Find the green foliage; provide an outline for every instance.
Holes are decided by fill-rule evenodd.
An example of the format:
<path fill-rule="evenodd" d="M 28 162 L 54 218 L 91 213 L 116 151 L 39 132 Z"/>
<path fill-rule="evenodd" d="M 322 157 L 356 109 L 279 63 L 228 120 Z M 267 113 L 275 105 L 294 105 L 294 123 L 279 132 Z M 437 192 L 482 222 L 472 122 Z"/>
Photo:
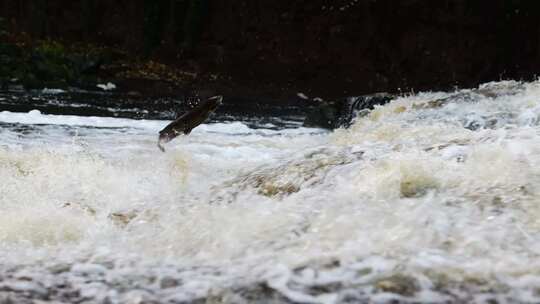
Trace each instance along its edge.
<path fill-rule="evenodd" d="M 46 40 L 36 47 L 34 52 L 39 55 L 55 61 L 63 61 L 66 56 L 66 50 L 64 46 L 60 43 L 55 41 L 47 40 Z"/>
<path fill-rule="evenodd" d="M 89 82 L 95 82 L 97 78 L 96 74 L 102 64 L 111 61 L 105 50 L 87 47 L 80 48 L 68 47 L 57 41 L 51 40 L 38 41 L 31 44 L 17 44 L 9 41 L 6 36 L 4 19 L 0 18 L 0 89 L 4 89 L 10 84 L 21 84 L 28 89 L 48 87 L 62 88 L 71 85 L 85 84 Z"/>
<path fill-rule="evenodd" d="M 60 83 L 65 83 L 74 79 L 75 74 L 71 63 L 66 54 L 66 50 L 64 46 L 58 42 L 48 40 L 39 44 L 32 52 L 30 60 L 31 73 L 28 75 L 35 75 L 39 79 L 49 82 Z M 24 78 L 34 78 L 29 76 Z"/>
<path fill-rule="evenodd" d="M 50 40 L 40 41 L 28 46 L 20 46 L 7 40 L 5 36 L 6 35 L 4 19 L 0 19 L 0 89 L 5 89 L 8 84 L 14 84 L 18 83 L 27 88 L 60 87 L 65 87 L 71 84 L 75 84 L 88 79 L 92 79 L 93 74 L 98 70 L 100 65 L 104 60 L 101 52 L 93 50 L 83 50 L 75 51 L 70 48 L 66 48 L 61 42 Z"/>

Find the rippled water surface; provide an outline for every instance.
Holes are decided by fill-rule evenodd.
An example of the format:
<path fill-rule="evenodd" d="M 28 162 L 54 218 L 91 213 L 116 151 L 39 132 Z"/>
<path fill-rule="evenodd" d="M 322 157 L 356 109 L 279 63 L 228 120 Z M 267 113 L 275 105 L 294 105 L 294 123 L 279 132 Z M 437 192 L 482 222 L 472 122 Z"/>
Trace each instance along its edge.
<path fill-rule="evenodd" d="M 191 135 L 173 140 L 164 154 L 156 148 L 157 133 L 168 121 L 52 115 L 32 111 L 28 113 L 0 112 L 0 300 L 9 298 L 23 303 L 29 299 L 123 303 L 181 303 L 199 300 L 211 303 L 297 302 L 301 303 L 416 302 L 540 302 L 540 83 L 499 82 L 456 92 L 422 93 L 397 99 L 358 118 L 350 128 L 331 132 L 300 127 L 294 122 L 283 125 L 237 122 L 214 122 L 197 127 Z"/>

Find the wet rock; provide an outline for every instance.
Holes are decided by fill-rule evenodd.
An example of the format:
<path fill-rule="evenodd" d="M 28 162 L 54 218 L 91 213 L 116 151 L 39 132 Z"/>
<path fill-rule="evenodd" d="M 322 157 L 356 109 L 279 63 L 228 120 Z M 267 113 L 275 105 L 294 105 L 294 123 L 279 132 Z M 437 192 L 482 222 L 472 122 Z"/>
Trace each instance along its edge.
<path fill-rule="evenodd" d="M 395 98 L 395 96 L 390 94 L 384 93 L 378 93 L 374 94 L 366 95 L 354 97 L 349 97 L 342 103 L 339 114 L 339 118 L 337 122 L 337 127 L 348 127 L 358 115 L 367 114 L 369 111 L 366 110 L 373 110 L 375 106 L 382 105 L 386 104 Z"/>
<path fill-rule="evenodd" d="M 164 276 L 160 281 L 160 287 L 163 289 L 171 288 L 176 287 L 179 285 L 180 285 L 180 281 L 178 279 L 168 276 Z"/>
<path fill-rule="evenodd" d="M 34 274 L 33 272 L 26 269 L 21 269 L 13 273 L 12 277 L 17 280 L 20 281 L 32 281 L 33 279 Z"/>
<path fill-rule="evenodd" d="M 435 188 L 434 186 L 430 185 L 425 185 L 416 183 L 415 181 L 405 180 L 400 183 L 400 193 L 401 197 L 406 198 L 410 198 L 419 197 L 425 195 L 428 191 L 429 190 Z"/>
<path fill-rule="evenodd" d="M 438 144 L 424 149 L 424 151 L 441 150 L 445 149 L 449 147 L 456 146 L 466 146 L 470 144 L 471 143 L 470 140 L 464 139 L 457 139 L 446 142 L 448 143 Z"/>
<path fill-rule="evenodd" d="M 373 110 L 376 105 L 383 105 L 389 102 L 395 98 L 395 96 L 387 93 L 377 93 L 375 94 L 365 95 L 341 99 L 332 102 L 322 101 L 308 113 L 304 122 L 304 126 L 309 127 L 317 127 L 331 129 L 342 127 L 349 127 L 356 117 L 366 115 L 369 111 Z"/>
<path fill-rule="evenodd" d="M 292 303 L 286 297 L 271 287 L 266 283 L 260 283 L 233 290 L 243 300 L 237 303 L 254 303 L 258 304 L 269 303 Z"/>
<path fill-rule="evenodd" d="M 61 206 L 64 208 L 70 208 L 81 211 L 91 216 L 95 216 L 96 214 L 96 210 L 90 206 L 87 205 L 83 203 L 75 202 L 68 202 Z"/>
<path fill-rule="evenodd" d="M 412 107 L 414 109 L 428 109 L 439 108 L 450 102 L 450 99 L 448 98 L 444 98 L 442 99 L 430 100 L 430 101 L 423 103 L 414 103 Z"/>
<path fill-rule="evenodd" d="M 288 182 L 282 184 L 278 183 L 274 183 L 271 181 L 264 181 L 264 179 L 258 179 L 255 186 L 259 188 L 258 194 L 266 196 L 271 197 L 282 194 L 286 195 L 298 192 L 300 189 L 298 186 Z"/>
<path fill-rule="evenodd" d="M 56 265 L 49 266 L 48 269 L 52 274 L 58 274 L 70 271 L 71 269 L 71 265 L 69 264 L 54 264 Z"/>
<path fill-rule="evenodd" d="M 107 218 L 112 221 L 112 223 L 121 228 L 125 227 L 132 222 L 135 218 L 145 221 L 153 221 L 158 218 L 157 214 L 150 209 L 140 210 L 134 209 L 132 210 L 126 210 L 114 212 L 109 214 Z"/>
<path fill-rule="evenodd" d="M 375 283 L 375 287 L 379 290 L 385 292 L 394 293 L 406 296 L 412 296 L 420 290 L 419 284 L 414 278 L 399 274 L 383 279 Z"/>
<path fill-rule="evenodd" d="M 331 129 L 335 128 L 336 123 L 339 118 L 339 106 L 334 102 L 330 102 L 322 101 L 314 108 L 308 113 L 304 121 L 303 125 L 306 127 L 318 127 L 322 128 Z"/>
<path fill-rule="evenodd" d="M 214 197 L 211 202 L 230 202 L 234 201 L 239 193 L 249 188 L 253 188 L 259 195 L 280 199 L 301 190 L 305 186 L 312 186 L 321 182 L 329 171 L 338 166 L 347 164 L 362 158 L 363 153 L 349 149 L 335 151 L 323 149 L 316 149 L 307 153 L 303 154 L 297 159 L 290 161 L 278 166 L 265 166 L 226 182 L 223 187 L 215 188 Z"/>
<path fill-rule="evenodd" d="M 107 218 L 110 220 L 116 225 L 120 227 L 124 227 L 129 224 L 132 220 L 138 216 L 138 211 L 136 210 L 131 210 L 133 211 L 123 212 L 117 212 L 109 214 Z"/>
<path fill-rule="evenodd" d="M 401 168 L 401 173 L 402 175 L 400 183 L 400 196 L 403 198 L 410 198 L 419 197 L 425 195 L 429 191 L 435 189 L 439 187 L 438 181 L 432 176 L 428 173 L 422 170 L 417 168 L 413 168 L 406 166 Z"/>

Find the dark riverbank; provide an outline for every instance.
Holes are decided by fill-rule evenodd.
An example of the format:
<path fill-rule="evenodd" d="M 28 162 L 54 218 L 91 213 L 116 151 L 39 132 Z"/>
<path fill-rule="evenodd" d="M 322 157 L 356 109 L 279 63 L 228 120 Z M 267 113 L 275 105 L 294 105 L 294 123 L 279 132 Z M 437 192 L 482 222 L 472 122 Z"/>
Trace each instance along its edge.
<path fill-rule="evenodd" d="M 87 68 L 99 68 L 98 79 L 131 79 L 118 87 L 133 92 L 137 86 L 146 93 L 176 94 L 179 87 L 196 87 L 219 91 L 225 95 L 277 99 L 295 99 L 298 91 L 311 97 L 334 98 L 382 91 L 393 92 L 419 90 L 451 89 L 455 86 L 473 87 L 483 82 L 502 79 L 533 79 L 540 68 L 540 5 L 537 1 L 499 0 L 490 2 L 461 0 L 449 1 L 408 0 L 348 1 L 236 1 L 210 0 L 112 2 L 108 1 L 9 1 L 1 0 L 0 14 L 9 33 L 30 42 L 49 38 L 67 44 L 105 46 L 120 51 L 109 54 L 109 62 Z M 158 62 L 166 66 L 150 66 L 149 70 L 161 69 L 158 80 L 139 72 L 149 62 Z M 127 68 L 120 65 L 126 62 L 135 66 Z"/>
<path fill-rule="evenodd" d="M 123 118 L 159 120 L 171 120 L 191 108 L 187 103 L 177 97 L 171 96 L 158 97 L 150 96 L 135 96 L 120 92 L 104 92 L 79 90 L 70 88 L 65 91 L 48 89 L 24 91 L 0 91 L 0 111 L 21 112 L 27 112 L 37 110 L 44 114 L 90 116 L 113 117 Z M 288 121 L 296 121 L 300 124 L 309 111 L 313 108 L 313 104 L 307 101 L 292 102 L 282 101 L 278 102 L 266 100 L 255 100 L 227 97 L 223 103 L 212 117 L 211 121 L 242 120 L 249 124 L 250 121 L 259 121 L 259 125 L 269 120 L 284 119 Z"/>

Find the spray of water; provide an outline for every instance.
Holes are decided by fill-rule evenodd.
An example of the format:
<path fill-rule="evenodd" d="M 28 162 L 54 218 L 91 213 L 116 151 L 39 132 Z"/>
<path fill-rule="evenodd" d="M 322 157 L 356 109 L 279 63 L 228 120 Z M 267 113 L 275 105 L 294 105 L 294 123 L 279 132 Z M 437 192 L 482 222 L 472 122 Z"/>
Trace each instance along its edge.
<path fill-rule="evenodd" d="M 496 82 L 471 90 L 419 94 L 402 97 L 357 119 L 350 128 L 328 132 L 305 128 L 278 130 L 252 129 L 241 123 L 202 125 L 188 137 L 178 138 L 168 153 L 156 153 L 155 134 L 166 122 L 145 122 L 122 119 L 96 119 L 1 112 L 0 119 L 8 124 L 0 132 L 0 253 L 2 276 L 0 290 L 46 298 L 55 289 L 58 299 L 70 299 L 68 291 L 78 290 L 78 298 L 122 303 L 139 299 L 177 302 L 203 299 L 231 303 L 262 301 L 319 303 L 409 301 L 538 301 L 540 284 L 540 213 L 539 196 L 540 128 L 540 83 Z M 68 281 L 70 288 L 58 288 L 59 283 Z M 30 125 L 29 116 L 44 125 Z"/>

